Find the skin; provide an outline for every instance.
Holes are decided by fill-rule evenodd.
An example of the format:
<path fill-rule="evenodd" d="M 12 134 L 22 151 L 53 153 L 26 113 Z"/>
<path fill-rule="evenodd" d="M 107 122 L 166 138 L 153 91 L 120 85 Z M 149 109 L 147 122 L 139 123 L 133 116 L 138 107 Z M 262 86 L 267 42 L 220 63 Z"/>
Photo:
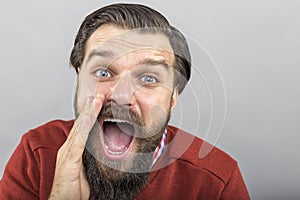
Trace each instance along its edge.
<path fill-rule="evenodd" d="M 143 34 L 135 32 L 126 33 L 127 30 L 121 29 L 111 25 L 102 25 L 92 34 L 87 43 L 84 62 L 80 69 L 78 74 L 77 101 L 77 109 L 79 114 L 69 135 L 66 141 L 58 151 L 56 165 L 54 180 L 50 199 L 88 199 L 90 194 L 89 190 L 89 186 L 86 179 L 82 162 L 82 154 L 90 131 L 103 105 L 107 105 L 113 102 L 123 106 L 127 106 L 131 109 L 142 115 L 146 126 L 151 126 L 153 117 L 158 114 L 166 114 L 171 104 L 172 109 L 175 107 L 178 97 L 177 89 L 173 87 L 173 74 L 171 69 L 174 62 L 174 54 L 168 39 L 164 36 L 159 34 Z M 159 83 L 153 80 L 152 75 L 159 71 L 161 74 Z M 139 71 L 145 68 L 152 72 L 145 75 Z M 109 55 L 101 52 L 109 50 Z"/>
<path fill-rule="evenodd" d="M 51 194 L 49 199 L 88 199 L 90 194 L 88 182 L 87 181 L 85 175 L 81 156 L 84 150 L 86 140 L 93 124 L 94 124 L 98 114 L 100 111 L 103 104 L 104 96 L 99 94 L 95 97 L 89 97 L 85 104 L 82 112 L 75 122 L 73 127 L 70 132 L 68 138 L 59 150 L 57 156 L 55 174 Z"/>

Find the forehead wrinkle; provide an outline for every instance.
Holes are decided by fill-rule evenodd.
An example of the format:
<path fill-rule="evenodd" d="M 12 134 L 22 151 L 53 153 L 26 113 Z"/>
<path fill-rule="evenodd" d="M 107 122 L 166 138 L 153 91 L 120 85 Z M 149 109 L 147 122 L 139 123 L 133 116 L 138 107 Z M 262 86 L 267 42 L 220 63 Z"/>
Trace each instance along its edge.
<path fill-rule="evenodd" d="M 116 48 L 120 53 L 120 57 L 121 55 L 121 53 L 126 54 L 137 51 L 141 50 L 145 50 L 162 51 L 160 52 L 165 51 L 169 52 L 170 50 L 166 48 L 166 49 L 153 45 L 152 45 L 145 43 L 141 43 L 143 42 L 138 43 L 135 41 L 130 41 L 119 39 L 121 40 L 115 40 L 103 42 L 104 43 L 100 45 L 112 47 L 112 46 Z"/>
<path fill-rule="evenodd" d="M 121 39 L 114 41 L 113 40 L 113 44 L 120 45 L 126 47 L 130 48 L 128 49 L 133 49 L 133 50 L 137 49 L 150 48 L 160 48 L 158 47 L 152 43 L 148 43 L 151 41 L 142 41 L 136 38 L 135 42 L 132 38 L 132 40 L 129 40 L 125 38 L 121 38 Z"/>
<path fill-rule="evenodd" d="M 138 50 L 127 53 L 118 57 L 113 61 L 111 61 L 108 65 L 111 67 L 123 69 L 124 67 L 130 70 L 138 66 L 150 65 L 151 66 L 159 65 L 163 67 L 166 71 L 168 71 L 172 65 L 173 59 L 169 61 L 169 58 L 164 55 L 160 53 L 155 53 L 151 52 L 149 53 L 148 49 L 144 49 L 142 50 Z M 143 53 L 147 52 L 146 53 L 146 54 Z"/>
<path fill-rule="evenodd" d="M 126 47 L 130 50 L 147 49 L 152 49 L 166 51 L 170 52 L 174 51 L 170 44 L 169 39 L 163 35 L 157 34 L 144 34 L 134 33 L 133 32 L 134 36 L 130 35 L 127 35 L 123 33 L 122 35 L 121 33 L 121 37 L 116 36 L 118 37 L 111 39 L 107 40 L 108 43 L 111 43 L 117 46 L 117 47 L 121 46 Z"/>

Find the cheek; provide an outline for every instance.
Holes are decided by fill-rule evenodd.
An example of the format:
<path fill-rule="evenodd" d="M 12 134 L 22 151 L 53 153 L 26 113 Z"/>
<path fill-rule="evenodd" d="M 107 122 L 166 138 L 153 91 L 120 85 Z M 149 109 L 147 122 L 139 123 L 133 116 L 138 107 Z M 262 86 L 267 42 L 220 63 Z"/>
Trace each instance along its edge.
<path fill-rule="evenodd" d="M 149 92 L 146 92 L 142 90 L 137 90 L 134 94 L 138 105 L 146 123 L 150 120 L 150 118 L 168 114 L 169 110 L 171 97 L 172 93 L 168 90 L 159 90 L 154 92 L 154 90 L 149 96 Z"/>
<path fill-rule="evenodd" d="M 110 94 L 114 84 L 112 83 L 100 83 L 97 81 L 89 79 L 87 79 L 83 81 L 79 81 L 78 85 L 77 98 L 77 105 L 79 109 L 79 111 L 81 111 L 88 97 L 93 97 L 100 93 L 105 95 L 105 99 L 107 99 L 109 95 Z"/>

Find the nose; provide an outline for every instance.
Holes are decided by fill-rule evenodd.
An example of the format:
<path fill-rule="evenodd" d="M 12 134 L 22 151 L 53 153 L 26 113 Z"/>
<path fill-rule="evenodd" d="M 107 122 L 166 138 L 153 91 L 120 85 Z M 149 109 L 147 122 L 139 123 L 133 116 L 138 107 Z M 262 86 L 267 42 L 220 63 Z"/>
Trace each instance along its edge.
<path fill-rule="evenodd" d="M 111 100 L 120 105 L 132 106 L 134 103 L 134 99 L 133 95 L 135 91 L 135 89 L 132 77 L 131 77 L 130 73 L 127 73 L 116 83 L 111 93 Z"/>

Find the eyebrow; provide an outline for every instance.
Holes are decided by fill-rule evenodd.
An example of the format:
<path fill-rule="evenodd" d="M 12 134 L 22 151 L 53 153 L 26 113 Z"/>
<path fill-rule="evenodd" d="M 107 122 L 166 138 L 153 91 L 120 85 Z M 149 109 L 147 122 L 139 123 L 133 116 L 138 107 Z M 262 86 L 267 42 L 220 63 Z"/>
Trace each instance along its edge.
<path fill-rule="evenodd" d="M 86 63 L 88 63 L 93 57 L 97 57 L 97 56 L 99 57 L 110 58 L 114 56 L 114 53 L 112 51 L 102 50 L 104 51 L 92 50 L 92 52 L 88 55 Z"/>
<path fill-rule="evenodd" d="M 156 60 L 149 58 L 145 58 L 147 59 L 143 59 L 137 64 L 140 65 L 159 65 L 163 66 L 168 72 L 170 66 L 169 65 L 166 60 L 162 59 L 160 60 Z"/>

